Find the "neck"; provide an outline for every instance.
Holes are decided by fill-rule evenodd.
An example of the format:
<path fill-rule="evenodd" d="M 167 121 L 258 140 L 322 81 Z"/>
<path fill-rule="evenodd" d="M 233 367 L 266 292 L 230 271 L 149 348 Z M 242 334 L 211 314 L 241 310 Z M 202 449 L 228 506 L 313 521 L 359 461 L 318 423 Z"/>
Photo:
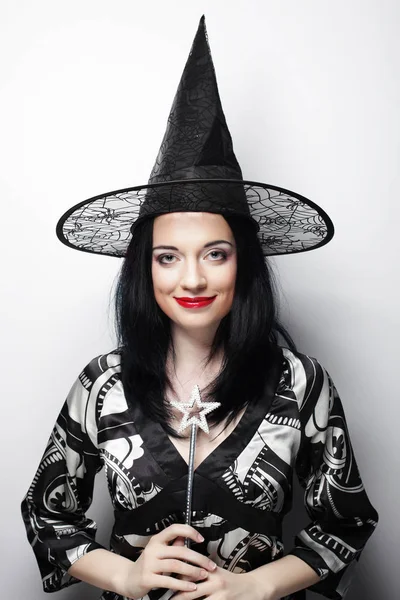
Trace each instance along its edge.
<path fill-rule="evenodd" d="M 217 328 L 217 324 L 212 330 L 190 330 L 184 329 L 173 323 L 171 327 L 171 333 L 175 358 L 175 366 L 179 366 L 180 369 L 185 370 L 188 368 L 193 368 L 195 365 L 204 366 L 209 356 Z"/>
<path fill-rule="evenodd" d="M 195 384 L 198 385 L 203 392 L 219 373 L 222 362 L 222 355 L 219 351 L 210 363 L 208 361 L 212 345 L 217 327 L 212 331 L 189 330 L 181 328 L 174 323 L 171 323 L 171 332 L 174 354 L 170 351 L 166 365 L 170 383 L 169 390 L 175 400 L 188 401 Z"/>

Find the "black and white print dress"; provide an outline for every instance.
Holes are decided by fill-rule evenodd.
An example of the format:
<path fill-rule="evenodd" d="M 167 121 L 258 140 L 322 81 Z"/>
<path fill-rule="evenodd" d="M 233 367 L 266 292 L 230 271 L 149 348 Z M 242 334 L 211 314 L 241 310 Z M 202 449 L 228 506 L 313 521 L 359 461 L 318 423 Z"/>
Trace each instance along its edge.
<path fill-rule="evenodd" d="M 221 567 L 239 573 L 246 572 L 284 556 L 281 534 L 282 519 L 291 508 L 293 472 L 305 489 L 305 504 L 311 521 L 297 536 L 289 552 L 308 563 L 320 576 L 320 581 L 310 589 L 332 599 L 342 599 L 348 587 L 361 552 L 377 522 L 377 513 L 369 501 L 360 478 L 352 450 L 341 402 L 329 375 L 315 359 L 283 349 L 279 361 L 260 402 L 247 408 L 235 429 L 195 470 L 192 525 L 206 538 L 203 543 L 194 545 L 194 549 L 209 556 Z M 115 352 L 95 358 L 83 371 L 73 386 L 59 416 L 32 484 L 21 506 L 29 540 L 37 558 L 45 592 L 51 592 L 76 582 L 67 572 L 70 566 L 86 553 L 102 546 L 95 541 L 96 524 L 86 514 L 91 503 L 95 474 L 104 468 L 115 513 L 115 522 L 110 543 L 112 551 L 135 561 L 153 534 L 175 522 L 184 522 L 187 465 L 160 425 L 148 419 L 138 406 L 128 406 L 120 378 L 120 354 Z M 167 600 L 172 593 L 164 589 L 151 590 L 144 600 Z M 104 600 L 122 600 L 121 596 L 106 590 L 100 598 Z"/>

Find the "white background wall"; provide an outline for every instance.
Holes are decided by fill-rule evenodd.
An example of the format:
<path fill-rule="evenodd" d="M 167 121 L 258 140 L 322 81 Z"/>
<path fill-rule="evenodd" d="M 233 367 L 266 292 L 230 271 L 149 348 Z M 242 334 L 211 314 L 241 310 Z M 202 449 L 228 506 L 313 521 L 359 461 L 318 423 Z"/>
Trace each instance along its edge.
<path fill-rule="evenodd" d="M 81 368 L 94 356 L 113 348 L 112 317 L 109 313 L 110 290 L 120 265 L 119 260 L 71 251 L 57 241 L 54 230 L 57 219 L 69 206 L 98 193 L 146 182 L 162 138 L 169 109 L 201 14 L 205 13 L 224 108 L 245 177 L 290 188 L 320 203 L 333 218 L 337 232 L 332 244 L 315 252 L 273 260 L 282 280 L 284 317 L 301 350 L 319 358 L 334 378 L 343 399 L 358 460 L 369 493 L 381 516 L 380 525 L 363 555 L 357 580 L 348 596 L 352 600 L 390 600 L 398 596 L 399 476 L 398 312 L 399 200 L 399 111 L 400 3 L 396 0 L 239 0 L 169 1 L 99 0 L 2 0 L 0 8 L 0 197 L 2 212 L 2 357 L 1 596 L 10 600 L 45 598 L 19 514 L 19 504 L 32 478 L 48 436 L 69 387 Z M 93 513 L 100 522 L 102 541 L 112 520 L 104 486 L 100 481 Z M 56 598 L 88 600 L 99 595 L 83 584 L 59 593 Z"/>

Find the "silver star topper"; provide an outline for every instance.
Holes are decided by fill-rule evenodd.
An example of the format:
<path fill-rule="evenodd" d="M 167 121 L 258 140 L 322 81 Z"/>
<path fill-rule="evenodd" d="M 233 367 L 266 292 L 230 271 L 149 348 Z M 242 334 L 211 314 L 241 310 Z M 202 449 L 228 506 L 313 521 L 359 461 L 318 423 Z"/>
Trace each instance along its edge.
<path fill-rule="evenodd" d="M 200 390 L 198 385 L 196 385 L 193 390 L 190 399 L 187 403 L 171 400 L 169 403 L 183 413 L 182 419 L 178 429 L 178 433 L 182 433 L 187 427 L 194 424 L 201 428 L 205 433 L 209 434 L 209 427 L 205 416 L 220 406 L 220 402 L 202 402 L 200 394 Z M 191 410 L 196 405 L 197 409 L 193 414 Z"/>

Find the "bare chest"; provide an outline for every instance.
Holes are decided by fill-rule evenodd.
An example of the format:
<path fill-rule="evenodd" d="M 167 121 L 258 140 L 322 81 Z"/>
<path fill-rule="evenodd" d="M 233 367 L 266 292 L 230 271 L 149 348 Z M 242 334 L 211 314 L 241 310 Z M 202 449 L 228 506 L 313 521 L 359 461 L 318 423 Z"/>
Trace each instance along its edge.
<path fill-rule="evenodd" d="M 195 470 L 230 434 L 231 434 L 237 425 L 244 411 L 242 411 L 235 420 L 224 429 L 225 423 L 219 424 L 211 429 L 208 435 L 198 428 L 194 465 Z M 170 440 L 184 460 L 187 464 L 189 461 L 189 452 L 190 440 L 188 436 L 182 439 L 169 437 Z"/>

